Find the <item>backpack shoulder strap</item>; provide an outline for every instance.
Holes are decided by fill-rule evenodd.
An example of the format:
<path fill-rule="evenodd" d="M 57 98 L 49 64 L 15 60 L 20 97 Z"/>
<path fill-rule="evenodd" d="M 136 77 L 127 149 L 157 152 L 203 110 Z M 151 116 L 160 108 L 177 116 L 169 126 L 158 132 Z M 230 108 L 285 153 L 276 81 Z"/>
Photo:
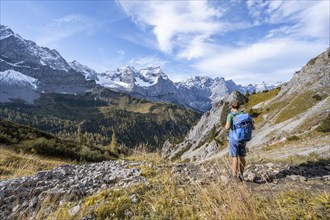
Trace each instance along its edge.
<path fill-rule="evenodd" d="M 235 117 L 236 116 L 240 113 L 238 112 L 236 113 L 230 112 L 231 115 Z"/>

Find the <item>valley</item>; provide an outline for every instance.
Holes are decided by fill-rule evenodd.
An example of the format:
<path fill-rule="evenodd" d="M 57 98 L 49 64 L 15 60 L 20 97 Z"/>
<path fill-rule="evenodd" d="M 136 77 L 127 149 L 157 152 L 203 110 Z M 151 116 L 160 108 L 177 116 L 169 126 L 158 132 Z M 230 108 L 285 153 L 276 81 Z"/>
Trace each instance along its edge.
<path fill-rule="evenodd" d="M 51 133 L 61 138 L 81 143 L 87 145 L 97 145 L 106 146 L 110 145 L 112 136 L 115 132 L 117 144 L 128 149 L 140 145 L 147 145 L 154 150 L 161 147 L 163 142 L 169 138 L 174 137 L 179 139 L 189 130 L 191 126 L 200 116 L 200 114 L 177 106 L 163 103 L 152 103 L 145 100 L 141 100 L 103 88 L 95 88 L 92 92 L 79 95 L 57 94 L 42 94 L 40 98 L 32 105 L 21 103 L 20 101 L 2 104 L 0 110 L 0 117 L 19 123 L 32 126 L 44 131 Z"/>

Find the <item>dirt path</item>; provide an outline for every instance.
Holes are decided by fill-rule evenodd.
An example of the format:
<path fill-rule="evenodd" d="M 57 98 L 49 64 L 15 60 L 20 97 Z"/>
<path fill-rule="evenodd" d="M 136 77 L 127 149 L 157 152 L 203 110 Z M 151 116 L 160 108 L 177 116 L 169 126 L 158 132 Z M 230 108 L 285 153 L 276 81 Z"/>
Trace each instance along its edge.
<path fill-rule="evenodd" d="M 246 184 L 253 192 L 261 192 L 268 191 L 277 192 L 292 189 L 303 189 L 317 191 L 325 191 L 330 193 L 330 164 L 329 160 L 323 160 L 318 162 L 291 166 L 287 164 L 264 163 L 248 165 L 244 173 L 244 180 L 241 184 Z M 182 163 L 173 164 L 172 171 L 178 180 L 179 184 L 187 184 L 187 182 L 198 183 L 203 185 L 213 182 L 220 181 L 225 184 L 229 184 L 233 183 L 233 179 L 230 176 L 230 170 L 223 163 L 210 162 L 202 164 Z"/>

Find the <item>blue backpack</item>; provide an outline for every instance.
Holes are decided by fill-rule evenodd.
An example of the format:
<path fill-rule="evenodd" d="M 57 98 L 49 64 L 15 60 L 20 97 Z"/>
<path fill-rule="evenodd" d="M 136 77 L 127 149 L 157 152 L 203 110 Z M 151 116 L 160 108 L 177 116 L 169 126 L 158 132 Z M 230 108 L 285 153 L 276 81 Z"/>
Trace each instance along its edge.
<path fill-rule="evenodd" d="M 234 116 L 233 121 L 233 123 L 232 127 L 231 136 L 234 140 L 239 141 L 250 141 L 252 137 L 253 122 L 251 117 L 249 114 L 245 113 L 243 113 L 235 115 L 234 113 L 230 113 Z"/>

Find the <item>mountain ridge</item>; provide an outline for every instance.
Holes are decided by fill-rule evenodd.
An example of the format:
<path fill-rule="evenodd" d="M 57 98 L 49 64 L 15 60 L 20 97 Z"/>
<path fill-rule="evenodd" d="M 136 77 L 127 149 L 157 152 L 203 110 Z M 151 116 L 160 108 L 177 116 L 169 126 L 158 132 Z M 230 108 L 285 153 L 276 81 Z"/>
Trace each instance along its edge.
<path fill-rule="evenodd" d="M 4 71 L 11 69 L 38 80 L 36 91 L 41 92 L 46 92 L 67 93 L 72 94 L 85 92 L 94 87 L 98 84 L 104 87 L 112 89 L 118 92 L 123 92 L 132 95 L 136 97 L 158 102 L 161 101 L 176 104 L 202 112 L 208 111 L 213 103 L 228 97 L 232 91 L 237 90 L 243 93 L 275 88 L 275 85 L 265 85 L 262 87 L 253 86 L 244 87 L 236 84 L 231 80 L 226 81 L 224 78 L 194 77 L 181 82 L 174 82 L 162 71 L 160 67 L 148 67 L 137 70 L 133 67 L 127 66 L 107 71 L 103 73 L 99 73 L 85 65 L 81 64 L 77 61 L 68 62 L 62 57 L 58 51 L 43 47 L 38 46 L 35 42 L 23 39 L 20 35 L 16 34 L 8 27 L 1 25 L 0 30 L 1 51 L 0 58 L 1 67 L 0 71 L 2 75 Z M 30 96 L 26 95 L 26 99 L 33 102 L 35 96 Z M 13 93 L 11 98 L 22 98 L 22 96 L 16 97 Z M 6 84 L 6 80 L 2 79 L 2 84 Z M 10 101 L 9 97 L 6 101 Z"/>

